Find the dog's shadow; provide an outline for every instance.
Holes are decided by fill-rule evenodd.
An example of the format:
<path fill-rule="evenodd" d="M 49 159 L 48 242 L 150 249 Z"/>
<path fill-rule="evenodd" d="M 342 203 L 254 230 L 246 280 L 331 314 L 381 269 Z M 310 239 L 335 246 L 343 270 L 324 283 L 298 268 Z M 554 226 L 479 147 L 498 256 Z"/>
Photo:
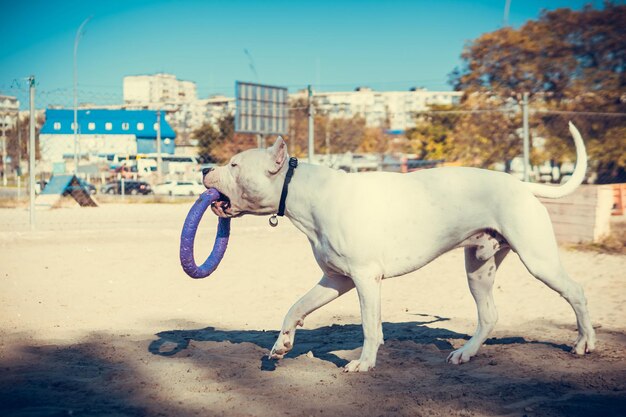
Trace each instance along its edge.
<path fill-rule="evenodd" d="M 163 356 L 172 356 L 186 349 L 191 341 L 208 342 L 252 343 L 269 351 L 278 337 L 279 331 L 243 330 L 218 330 L 213 327 L 207 327 L 202 329 L 164 331 L 157 334 L 158 338 L 150 343 L 148 350 L 153 354 Z M 361 347 L 363 343 L 362 326 L 354 324 L 327 326 L 315 329 L 301 329 L 297 331 L 294 347 L 286 356 L 291 357 L 297 357 L 310 351 L 314 353 L 316 357 L 334 364 L 338 367 L 343 367 L 349 362 L 331 352 L 347 350 L 353 350 Z M 442 328 L 433 328 L 425 325 L 450 320 L 446 318 L 435 316 L 428 316 L 435 319 L 428 321 L 417 321 L 398 323 L 383 323 L 383 332 L 386 340 L 409 341 L 419 344 L 431 344 L 443 351 L 454 349 L 448 339 L 470 339 L 469 335 L 456 332 Z M 493 338 L 486 341 L 487 344 L 540 343 L 564 350 L 569 350 L 569 347 L 545 342 L 528 342 L 519 336 L 508 338 Z M 264 354 L 261 360 L 261 369 L 268 371 L 276 370 L 276 362 Z"/>

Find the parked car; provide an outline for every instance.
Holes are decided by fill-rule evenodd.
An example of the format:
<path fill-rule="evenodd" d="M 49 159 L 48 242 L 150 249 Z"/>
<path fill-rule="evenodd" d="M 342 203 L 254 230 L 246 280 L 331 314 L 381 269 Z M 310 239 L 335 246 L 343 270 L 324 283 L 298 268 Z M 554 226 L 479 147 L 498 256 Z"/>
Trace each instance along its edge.
<path fill-rule="evenodd" d="M 202 192 L 206 191 L 206 187 L 199 182 L 191 181 L 170 181 L 155 185 L 154 190 L 154 194 L 169 195 L 190 195 L 192 196 L 201 194 Z"/>
<path fill-rule="evenodd" d="M 153 191 L 149 183 L 144 181 L 132 180 L 124 180 L 124 194 L 128 194 L 133 195 L 141 194 L 145 195 L 153 193 Z M 122 180 L 115 180 L 117 181 L 110 182 L 101 187 L 101 193 L 106 194 L 122 194 Z"/>

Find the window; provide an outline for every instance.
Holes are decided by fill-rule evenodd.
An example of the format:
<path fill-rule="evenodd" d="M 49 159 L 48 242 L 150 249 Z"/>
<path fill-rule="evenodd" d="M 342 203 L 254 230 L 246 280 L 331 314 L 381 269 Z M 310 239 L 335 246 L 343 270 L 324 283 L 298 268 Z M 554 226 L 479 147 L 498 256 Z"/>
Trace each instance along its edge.
<path fill-rule="evenodd" d="M 112 130 L 112 123 L 110 122 L 106 122 L 105 125 L 105 129 L 108 131 Z"/>
<path fill-rule="evenodd" d="M 54 130 L 60 130 L 61 128 L 61 123 L 59 122 L 54 122 L 53 126 Z"/>
<path fill-rule="evenodd" d="M 158 123 L 154 123 L 153 128 L 156 132 L 158 129 Z"/>
<path fill-rule="evenodd" d="M 123 123 L 122 124 L 122 129 L 125 130 L 129 130 L 129 123 L 125 122 Z"/>
<path fill-rule="evenodd" d="M 88 125 L 88 129 L 91 130 L 95 130 L 95 123 L 93 122 L 89 122 Z"/>
<path fill-rule="evenodd" d="M 144 128 L 144 124 L 140 122 L 138 123 L 137 124 L 137 130 L 142 131 Z"/>
<path fill-rule="evenodd" d="M 71 124 L 71 128 L 73 131 L 75 127 L 75 123 L 73 121 Z"/>

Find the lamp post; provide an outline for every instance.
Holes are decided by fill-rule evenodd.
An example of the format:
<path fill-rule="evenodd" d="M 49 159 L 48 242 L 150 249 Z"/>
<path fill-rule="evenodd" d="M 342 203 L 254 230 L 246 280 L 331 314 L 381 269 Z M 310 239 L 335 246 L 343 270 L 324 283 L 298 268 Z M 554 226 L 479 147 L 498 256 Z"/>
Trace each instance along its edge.
<path fill-rule="evenodd" d="M 79 27 L 76 33 L 75 37 L 73 55 L 73 93 L 74 115 L 73 131 L 74 139 L 74 169 L 73 173 L 77 174 L 79 161 L 78 163 L 79 143 L 78 139 L 77 108 L 77 55 L 78 45 L 81 38 L 83 29 L 88 22 L 92 17 L 92 15 L 83 21 Z"/>

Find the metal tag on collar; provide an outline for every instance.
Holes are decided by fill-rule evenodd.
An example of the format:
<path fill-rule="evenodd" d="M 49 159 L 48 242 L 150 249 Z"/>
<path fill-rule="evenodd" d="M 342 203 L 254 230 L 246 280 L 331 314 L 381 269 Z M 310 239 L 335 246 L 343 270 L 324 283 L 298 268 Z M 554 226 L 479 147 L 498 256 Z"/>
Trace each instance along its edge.
<path fill-rule="evenodd" d="M 276 213 L 269 218 L 269 222 L 270 226 L 275 227 L 278 225 L 278 221 Z"/>

